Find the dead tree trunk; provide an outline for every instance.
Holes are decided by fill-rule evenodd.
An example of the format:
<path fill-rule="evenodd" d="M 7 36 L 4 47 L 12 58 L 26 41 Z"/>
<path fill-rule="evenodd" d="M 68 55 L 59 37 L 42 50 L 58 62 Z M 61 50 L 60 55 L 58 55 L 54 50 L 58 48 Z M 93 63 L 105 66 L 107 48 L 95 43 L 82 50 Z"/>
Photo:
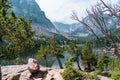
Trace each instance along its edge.
<path fill-rule="evenodd" d="M 111 24 L 110 25 L 108 21 L 107 23 L 107 20 L 113 18 L 117 19 L 118 23 L 114 23 L 117 24 L 115 25 L 120 24 L 120 15 L 117 13 L 120 13 L 120 3 L 115 5 L 113 4 L 114 5 L 110 4 L 105 4 L 107 3 L 103 2 L 103 0 L 100 0 L 101 2 L 101 3 L 96 5 L 91 8 L 91 10 L 87 10 L 87 14 L 88 18 L 86 18 L 88 19 L 84 18 L 81 20 L 80 20 L 75 12 L 73 12 L 72 19 L 73 19 L 79 22 L 80 23 L 82 23 L 87 29 L 87 30 L 91 32 L 101 44 L 103 48 L 104 47 L 107 51 L 111 51 L 112 48 L 114 48 L 114 55 L 116 55 L 119 59 L 120 57 L 120 53 L 119 55 L 118 47 L 115 40 L 114 41 L 114 36 L 116 36 L 110 28 L 109 24 L 110 26 Z M 102 39 L 100 39 L 104 37 L 107 38 L 109 41 L 111 45 L 108 47 L 105 43 Z M 100 35 L 96 33 L 99 31 L 103 36 L 98 36 Z M 96 29 L 97 31 L 97 32 L 95 31 Z M 105 15 L 106 14 L 108 15 Z"/>

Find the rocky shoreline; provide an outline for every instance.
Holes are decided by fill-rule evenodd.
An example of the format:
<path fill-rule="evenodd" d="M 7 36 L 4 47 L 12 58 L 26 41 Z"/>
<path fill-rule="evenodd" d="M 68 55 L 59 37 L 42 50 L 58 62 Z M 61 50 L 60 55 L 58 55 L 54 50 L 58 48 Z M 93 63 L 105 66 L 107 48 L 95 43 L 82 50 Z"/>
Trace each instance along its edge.
<path fill-rule="evenodd" d="M 29 72 L 28 67 L 28 65 L 12 65 L 8 66 L 3 66 L 1 67 L 2 73 L 2 80 L 64 80 L 60 74 L 60 73 L 64 71 L 63 69 L 50 68 L 41 66 L 40 67 L 39 71 L 33 74 Z"/>

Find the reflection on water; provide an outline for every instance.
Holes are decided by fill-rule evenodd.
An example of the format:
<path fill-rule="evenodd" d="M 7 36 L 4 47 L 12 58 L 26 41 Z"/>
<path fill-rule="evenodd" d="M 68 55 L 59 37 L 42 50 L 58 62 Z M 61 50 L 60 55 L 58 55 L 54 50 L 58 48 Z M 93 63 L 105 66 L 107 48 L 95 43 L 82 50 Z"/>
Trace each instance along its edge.
<path fill-rule="evenodd" d="M 64 53 L 64 58 L 62 59 L 61 60 L 63 67 L 65 67 L 64 62 L 65 64 L 65 62 L 71 55 L 68 53 Z M 53 63 L 52 67 L 59 68 L 59 66 L 57 60 Z"/>
<path fill-rule="evenodd" d="M 65 69 L 65 64 L 64 63 L 70 58 L 71 54 L 69 53 L 64 53 L 64 58 L 62 59 L 61 60 L 63 66 Z M 56 68 L 60 68 L 59 67 L 57 60 L 53 63 L 52 67 Z M 81 61 L 80 63 L 81 68 L 83 71 L 84 67 L 81 65 Z M 74 63 L 73 66 L 76 67 L 77 67 L 77 63 Z"/>

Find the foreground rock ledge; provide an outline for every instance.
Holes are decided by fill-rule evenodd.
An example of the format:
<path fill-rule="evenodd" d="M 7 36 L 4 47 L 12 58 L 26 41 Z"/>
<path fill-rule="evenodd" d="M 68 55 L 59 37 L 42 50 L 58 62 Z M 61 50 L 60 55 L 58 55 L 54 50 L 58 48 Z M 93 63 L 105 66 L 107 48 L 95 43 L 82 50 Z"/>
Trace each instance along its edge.
<path fill-rule="evenodd" d="M 64 80 L 60 74 L 62 71 L 63 73 L 63 69 L 48 68 L 40 66 L 40 70 L 36 73 L 32 74 L 29 72 L 28 67 L 27 65 L 13 65 L 9 66 L 3 66 L 1 67 L 2 71 L 2 80 Z"/>

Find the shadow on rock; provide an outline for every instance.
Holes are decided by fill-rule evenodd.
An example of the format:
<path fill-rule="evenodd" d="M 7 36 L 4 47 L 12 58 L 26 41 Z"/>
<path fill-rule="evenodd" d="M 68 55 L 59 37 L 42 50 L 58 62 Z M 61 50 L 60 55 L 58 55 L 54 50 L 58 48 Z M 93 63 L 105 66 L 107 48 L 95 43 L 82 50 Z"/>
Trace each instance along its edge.
<path fill-rule="evenodd" d="M 32 74 L 32 75 L 29 77 L 33 79 L 34 78 L 42 78 L 46 77 L 46 76 L 48 73 L 48 71 L 41 71 L 41 70 L 37 72 Z"/>

